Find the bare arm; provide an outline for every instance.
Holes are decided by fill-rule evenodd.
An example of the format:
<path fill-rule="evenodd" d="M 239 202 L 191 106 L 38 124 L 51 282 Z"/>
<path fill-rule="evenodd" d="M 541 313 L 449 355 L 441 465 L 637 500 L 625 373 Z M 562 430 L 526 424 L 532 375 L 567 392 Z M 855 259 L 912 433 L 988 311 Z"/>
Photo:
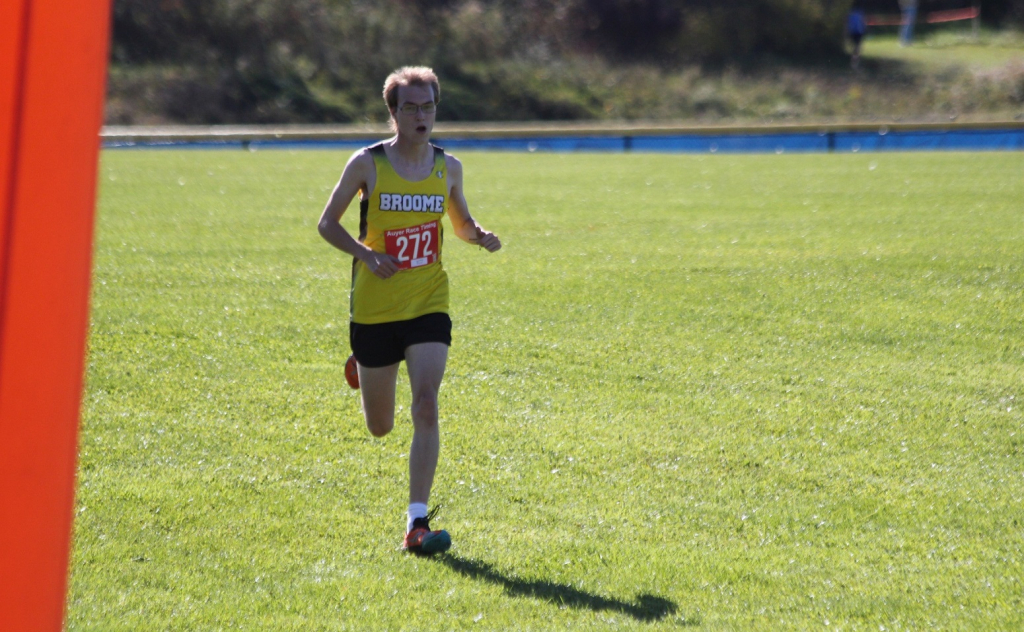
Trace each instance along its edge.
<path fill-rule="evenodd" d="M 381 278 L 389 278 L 399 270 L 393 258 L 383 253 L 377 253 L 354 238 L 340 223 L 341 218 L 356 195 L 361 191 L 368 195 L 370 185 L 375 179 L 375 169 L 372 156 L 365 149 L 353 155 L 345 167 L 341 177 L 325 207 L 318 224 L 318 231 L 325 240 L 336 248 L 361 260 L 372 273 Z"/>
<path fill-rule="evenodd" d="M 484 229 L 470 214 L 463 190 L 463 174 L 461 162 L 449 155 L 447 159 L 448 173 L 450 189 L 447 213 L 455 233 L 459 238 L 469 243 L 480 245 L 490 252 L 494 252 L 500 249 L 502 245 L 498 236 Z"/>

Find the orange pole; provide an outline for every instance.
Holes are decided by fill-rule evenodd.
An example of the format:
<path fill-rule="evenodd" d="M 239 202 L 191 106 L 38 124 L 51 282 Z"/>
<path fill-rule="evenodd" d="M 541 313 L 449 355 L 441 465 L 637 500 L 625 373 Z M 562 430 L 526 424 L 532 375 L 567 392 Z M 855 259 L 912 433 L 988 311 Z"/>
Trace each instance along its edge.
<path fill-rule="evenodd" d="M 96 178 L 110 20 L 110 0 L 0 0 L 0 131 L 0 630 L 24 632 L 61 630 L 64 618 L 73 507 L 78 428 L 87 326 Z"/>

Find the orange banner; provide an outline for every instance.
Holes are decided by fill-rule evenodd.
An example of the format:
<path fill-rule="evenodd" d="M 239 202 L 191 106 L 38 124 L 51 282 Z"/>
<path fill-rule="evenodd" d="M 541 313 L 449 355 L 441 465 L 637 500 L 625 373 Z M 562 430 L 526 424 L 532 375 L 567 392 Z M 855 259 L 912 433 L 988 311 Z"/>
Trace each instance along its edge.
<path fill-rule="evenodd" d="M 928 23 L 936 23 L 965 20 L 977 18 L 980 14 L 980 7 L 972 7 L 956 10 L 935 11 L 927 14 L 925 21 Z"/>
<path fill-rule="evenodd" d="M 110 0 L 0 0 L 0 141 L 0 631 L 59 631 L 63 626 L 70 543 L 79 414 L 83 376 L 99 139 L 102 117 L 110 16 Z"/>
<path fill-rule="evenodd" d="M 980 8 L 977 6 L 960 9 L 937 11 L 926 13 L 918 13 L 916 23 L 938 23 L 974 19 L 980 16 Z M 898 15 L 868 15 L 866 21 L 869 26 L 893 26 L 902 24 L 902 16 Z"/>

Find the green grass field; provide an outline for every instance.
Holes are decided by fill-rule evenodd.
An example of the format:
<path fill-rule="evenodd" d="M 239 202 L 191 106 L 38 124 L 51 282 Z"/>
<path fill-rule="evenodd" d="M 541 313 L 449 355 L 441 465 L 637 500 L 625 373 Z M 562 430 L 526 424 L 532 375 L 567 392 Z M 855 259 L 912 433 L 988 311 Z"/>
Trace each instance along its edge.
<path fill-rule="evenodd" d="M 926 72 L 939 72 L 952 68 L 965 68 L 981 73 L 989 73 L 1001 69 L 1014 70 L 1024 66 L 1024 34 L 1012 30 L 1002 31 L 982 30 L 975 39 L 968 22 L 920 29 L 911 46 L 901 47 L 896 32 L 898 27 L 879 27 L 864 41 L 863 52 L 865 58 L 895 60 L 909 63 Z"/>
<path fill-rule="evenodd" d="M 409 395 L 400 388 L 400 421 L 390 437 L 374 440 L 363 427 L 357 395 L 344 384 L 350 260 L 321 241 L 314 224 L 350 152 L 106 151 L 104 155 L 67 625 L 70 630 L 440 630 L 669 629 L 1017 630 L 1024 621 L 1024 153 L 712 156 L 464 153 L 468 198 L 476 218 L 502 236 L 506 247 L 493 256 L 450 237 L 444 256 L 451 279 L 455 339 L 441 396 L 442 455 L 433 501 L 444 506 L 435 525 L 453 533 L 452 554 L 434 560 L 408 557 L 399 552 L 406 503 Z"/>

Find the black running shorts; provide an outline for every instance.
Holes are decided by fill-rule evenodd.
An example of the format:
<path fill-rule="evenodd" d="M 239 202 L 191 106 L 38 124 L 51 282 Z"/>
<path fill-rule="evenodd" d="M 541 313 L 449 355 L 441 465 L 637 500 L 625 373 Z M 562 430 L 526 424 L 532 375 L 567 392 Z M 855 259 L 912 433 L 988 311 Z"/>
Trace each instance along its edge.
<path fill-rule="evenodd" d="M 376 324 L 362 324 L 350 322 L 350 342 L 353 354 L 360 365 L 371 368 L 383 367 L 398 363 L 405 358 L 405 349 L 411 345 L 430 342 L 439 342 L 450 346 L 452 323 L 447 313 L 431 313 L 414 319 Z"/>

